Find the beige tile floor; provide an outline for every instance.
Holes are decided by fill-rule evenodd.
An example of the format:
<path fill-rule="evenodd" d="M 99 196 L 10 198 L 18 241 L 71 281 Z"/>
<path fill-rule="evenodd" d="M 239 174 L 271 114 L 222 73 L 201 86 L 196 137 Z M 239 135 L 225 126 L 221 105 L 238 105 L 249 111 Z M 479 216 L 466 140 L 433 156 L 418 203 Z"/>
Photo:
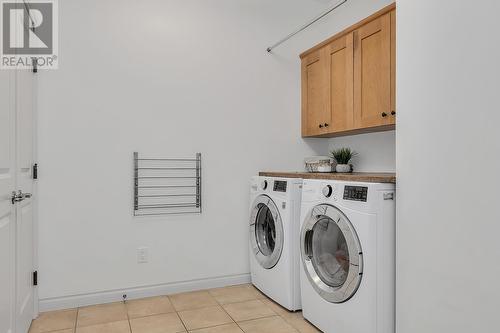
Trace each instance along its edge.
<path fill-rule="evenodd" d="M 42 313 L 32 324 L 30 333 L 176 333 L 180 332 L 209 333 L 303 333 L 320 332 L 303 318 L 301 312 L 292 313 L 270 300 L 251 285 L 241 285 L 215 289 L 135 300 L 85 307 L 74 309 Z"/>

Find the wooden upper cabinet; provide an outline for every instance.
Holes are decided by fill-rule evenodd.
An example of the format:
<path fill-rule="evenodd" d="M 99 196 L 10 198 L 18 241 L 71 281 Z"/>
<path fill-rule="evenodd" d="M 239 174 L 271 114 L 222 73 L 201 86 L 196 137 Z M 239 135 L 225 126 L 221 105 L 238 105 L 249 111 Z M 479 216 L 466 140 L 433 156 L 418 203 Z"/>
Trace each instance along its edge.
<path fill-rule="evenodd" d="M 327 62 L 325 56 L 325 50 L 321 49 L 311 54 L 302 60 L 302 136 L 315 136 L 324 134 L 330 120 L 328 114 L 328 95 Z"/>
<path fill-rule="evenodd" d="M 388 124 L 391 116 L 391 43 L 390 14 L 386 14 L 374 20 L 355 31 L 354 46 L 354 71 L 355 75 L 354 94 L 354 102 L 355 124 L 356 128 L 366 128 L 384 125 Z"/>
<path fill-rule="evenodd" d="M 332 132 L 339 132 L 351 129 L 354 121 L 353 112 L 353 33 L 333 41 L 322 48 L 302 59 L 302 116 L 303 136 L 316 136 L 327 135 Z"/>
<path fill-rule="evenodd" d="M 326 46 L 328 60 L 329 100 L 330 121 L 329 126 L 329 132 L 340 132 L 352 129 L 354 120 L 353 105 L 353 32 L 334 41 Z"/>
<path fill-rule="evenodd" d="M 394 129 L 396 116 L 395 71 L 396 54 L 395 47 L 396 25 L 395 4 L 392 4 L 322 43 L 301 54 L 302 62 L 302 135 L 327 137 Z"/>

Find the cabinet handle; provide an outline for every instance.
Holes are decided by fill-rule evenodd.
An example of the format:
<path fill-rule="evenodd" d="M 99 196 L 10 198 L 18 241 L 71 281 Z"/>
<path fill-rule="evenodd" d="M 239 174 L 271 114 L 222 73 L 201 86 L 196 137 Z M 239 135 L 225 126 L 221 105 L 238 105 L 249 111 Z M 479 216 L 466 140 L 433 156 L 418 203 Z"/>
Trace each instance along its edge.
<path fill-rule="evenodd" d="M 396 115 L 396 111 L 391 111 L 391 115 L 394 115 L 392 116 Z"/>
<path fill-rule="evenodd" d="M 386 112 L 382 112 L 381 116 L 383 117 L 387 117 L 388 114 Z"/>
<path fill-rule="evenodd" d="M 323 128 L 323 125 L 321 124 L 320 123 L 319 128 Z"/>
<path fill-rule="evenodd" d="M 325 122 L 324 127 L 328 127 L 329 125 L 330 124 L 326 123 Z"/>

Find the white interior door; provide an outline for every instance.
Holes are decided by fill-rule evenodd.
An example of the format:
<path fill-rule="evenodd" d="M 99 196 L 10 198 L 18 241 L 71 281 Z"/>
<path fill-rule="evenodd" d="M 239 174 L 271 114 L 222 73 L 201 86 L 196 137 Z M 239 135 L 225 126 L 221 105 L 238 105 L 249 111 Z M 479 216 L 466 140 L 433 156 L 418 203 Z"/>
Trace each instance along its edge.
<path fill-rule="evenodd" d="M 34 75 L 31 70 L 0 70 L 0 333 L 27 333 L 34 315 L 34 308 L 35 302 L 33 280 L 34 260 L 33 201 L 29 194 L 33 193 L 32 167 L 33 163 L 34 115 Z M 13 193 L 24 193 L 13 201 Z"/>
<path fill-rule="evenodd" d="M 33 163 L 34 115 L 34 75 L 31 70 L 0 70 L 0 333 L 27 333 L 34 315 L 35 296 L 33 282 L 34 261 L 33 202 L 30 195 L 33 191 L 32 167 Z M 16 30 L 17 35 L 25 31 Z M 19 193 L 17 199 L 12 193 Z"/>
<path fill-rule="evenodd" d="M 0 333 L 27 333 L 34 315 L 34 289 L 32 280 L 34 264 L 33 203 L 32 198 L 27 198 L 21 201 L 12 203 L 13 192 L 20 192 L 26 194 L 31 194 L 33 190 L 32 168 L 33 162 L 33 104 L 34 80 L 33 73 L 28 70 L 19 71 L 1 70 L 0 75 Z"/>
<path fill-rule="evenodd" d="M 0 333 L 14 333 L 15 294 L 15 254 L 16 214 L 14 206 L 11 201 L 12 193 L 15 189 L 15 96 L 14 81 L 15 71 L 0 70 L 0 296 Z"/>
<path fill-rule="evenodd" d="M 29 70 L 18 70 L 16 74 L 16 174 L 17 190 L 29 197 L 15 204 L 16 214 L 16 312 L 16 329 L 18 333 L 27 332 L 34 315 L 34 295 L 33 276 L 34 264 L 33 260 L 34 254 L 33 213 L 33 200 L 30 196 L 33 192 L 33 179 L 32 175 L 33 157 L 33 128 L 34 74 Z"/>

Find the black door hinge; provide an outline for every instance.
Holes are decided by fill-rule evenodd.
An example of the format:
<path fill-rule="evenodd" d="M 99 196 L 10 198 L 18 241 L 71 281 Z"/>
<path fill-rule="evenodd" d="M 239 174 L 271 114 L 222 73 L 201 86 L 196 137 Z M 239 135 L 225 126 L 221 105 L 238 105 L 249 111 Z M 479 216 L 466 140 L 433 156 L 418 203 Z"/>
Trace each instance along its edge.
<path fill-rule="evenodd" d="M 33 171 L 32 175 L 34 180 L 37 180 L 38 178 L 38 165 L 36 162 L 33 166 Z"/>
<path fill-rule="evenodd" d="M 33 57 L 32 60 L 32 71 L 33 73 L 37 73 L 38 71 L 38 62 L 36 57 Z"/>
<path fill-rule="evenodd" d="M 38 271 L 34 271 L 33 274 L 33 286 L 37 286 L 38 284 Z"/>

